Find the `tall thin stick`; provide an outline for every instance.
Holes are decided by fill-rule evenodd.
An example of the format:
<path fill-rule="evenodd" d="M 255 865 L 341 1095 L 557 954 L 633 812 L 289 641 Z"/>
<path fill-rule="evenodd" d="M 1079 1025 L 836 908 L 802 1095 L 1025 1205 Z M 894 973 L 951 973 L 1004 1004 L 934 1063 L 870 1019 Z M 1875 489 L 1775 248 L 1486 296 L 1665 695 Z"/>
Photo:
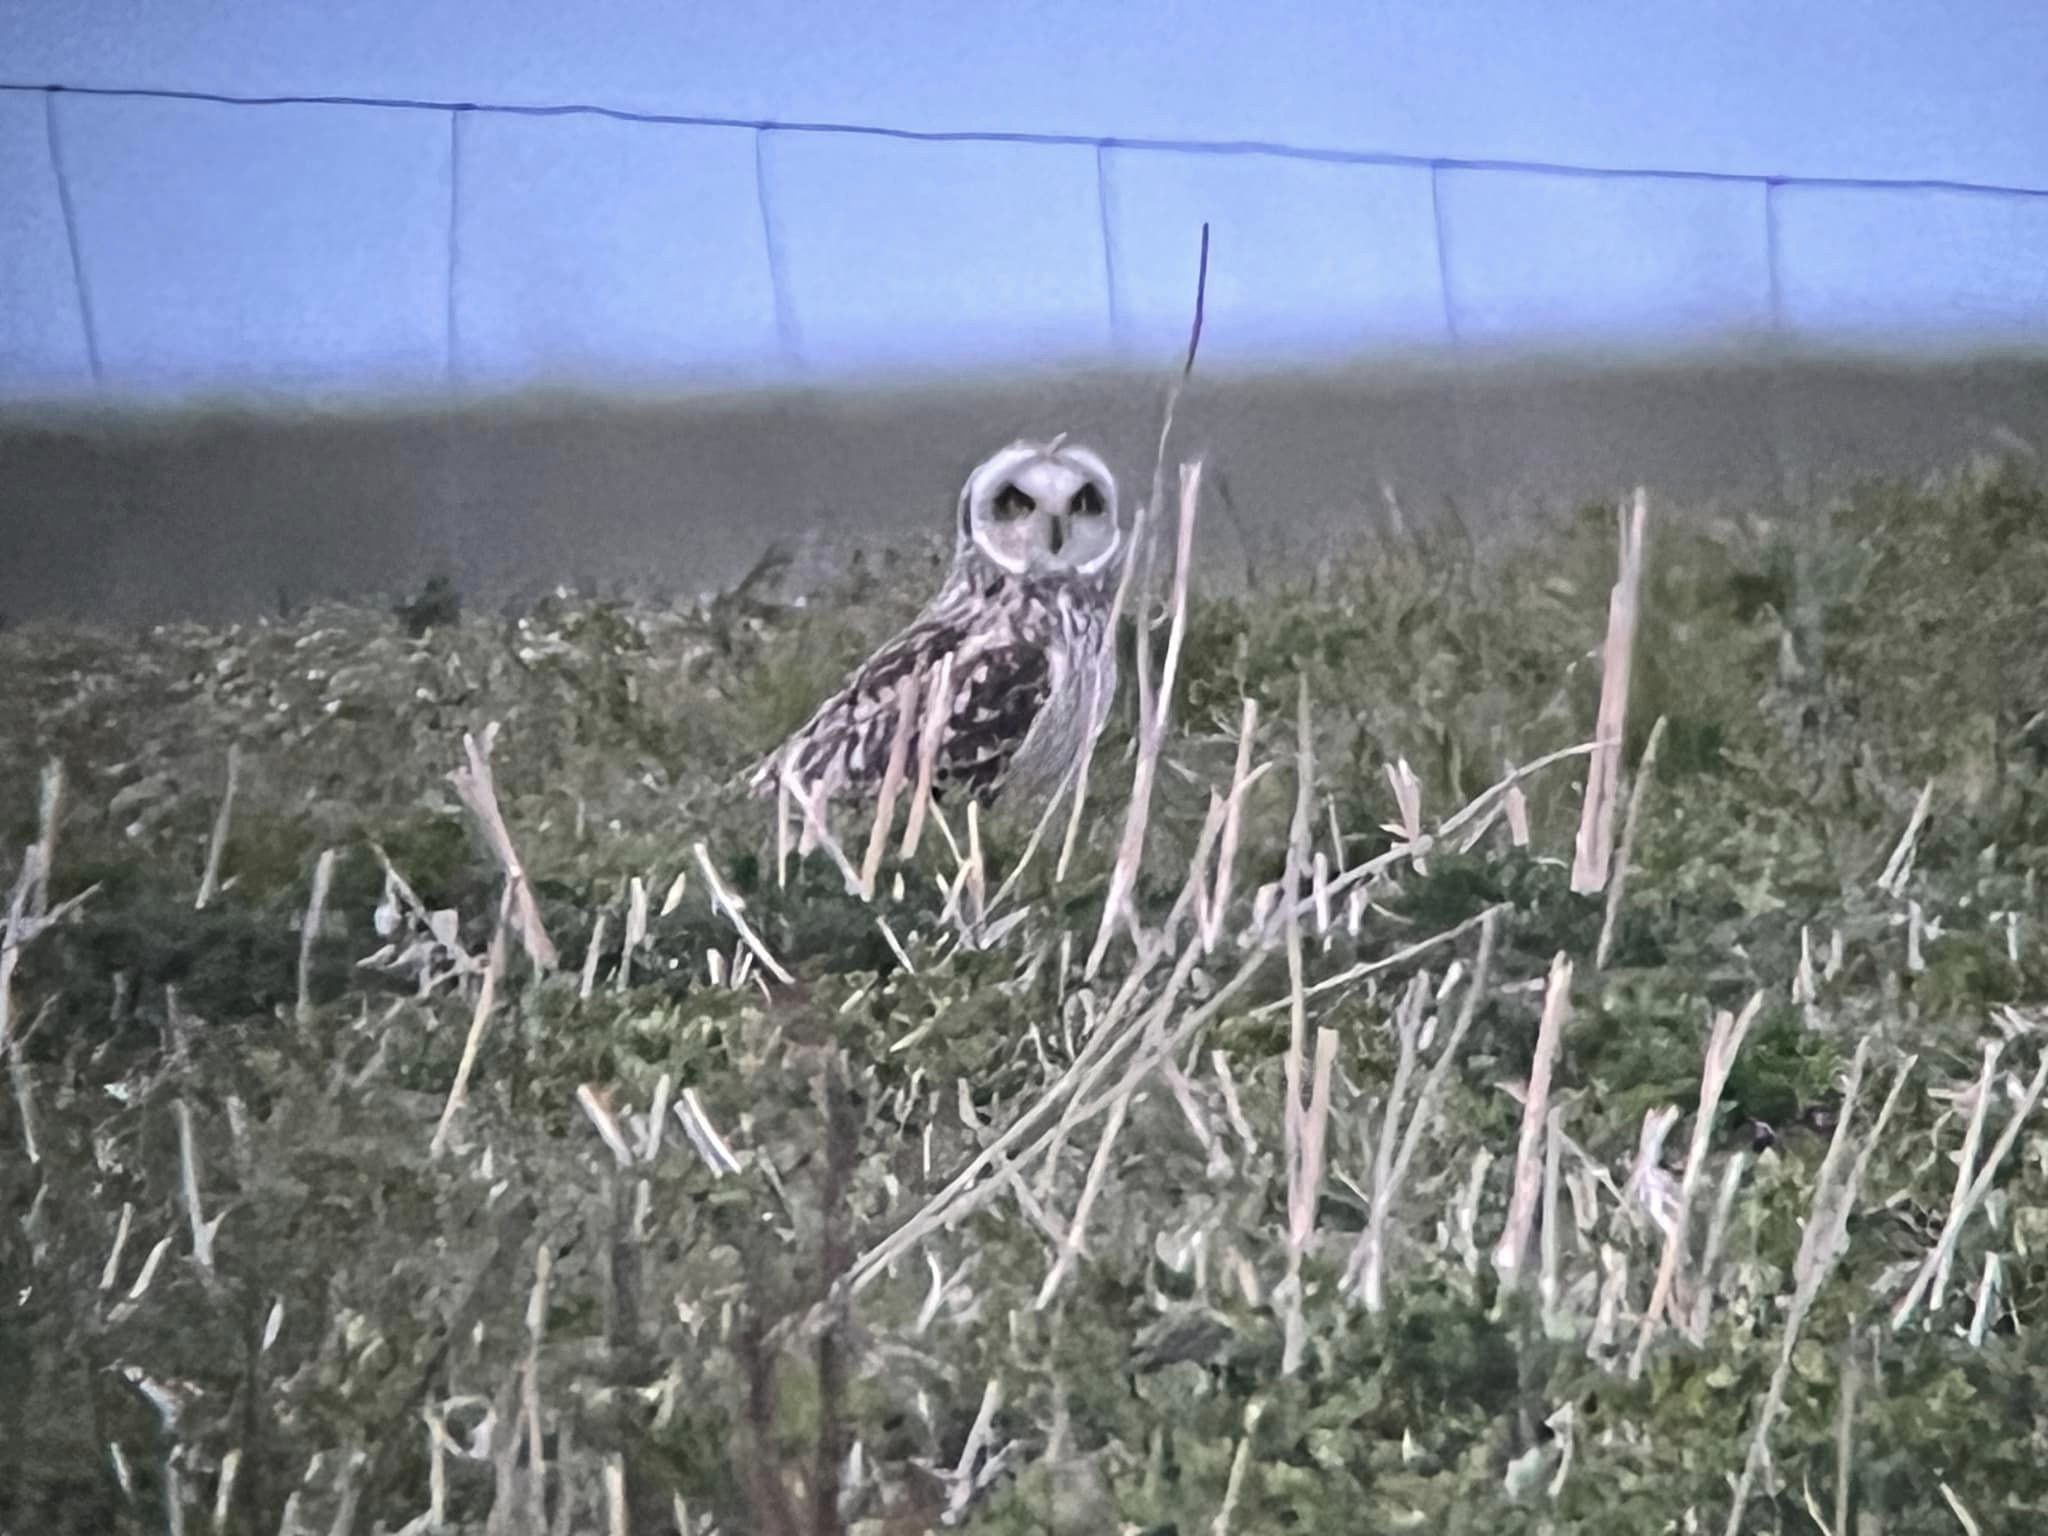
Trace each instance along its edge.
<path fill-rule="evenodd" d="M 551 971 L 557 963 L 556 950 L 544 928 L 531 882 L 514 845 L 497 797 L 490 757 L 498 732 L 497 722 L 489 724 L 480 739 L 466 731 L 463 738 L 465 765 L 446 775 L 459 796 L 480 825 L 504 873 L 523 948 L 536 971 Z"/>
<path fill-rule="evenodd" d="M 300 1023 L 305 1023 L 312 1013 L 311 986 L 314 955 L 324 918 L 336 857 L 336 850 L 330 848 L 322 851 L 316 863 L 311 892 L 302 927 L 298 965 L 296 1017 Z"/>
<path fill-rule="evenodd" d="M 514 902 L 513 888 L 509 880 L 504 889 L 488 954 L 488 960 L 455 1078 L 430 1144 L 430 1157 L 438 1157 L 445 1147 L 455 1117 L 466 1100 L 468 1086 L 495 1002 L 496 990 L 505 968 L 507 953 L 507 933 Z"/>
<path fill-rule="evenodd" d="M 1605 885 L 1612 855 L 1614 814 L 1618 790 L 1621 748 L 1630 682 L 1642 570 L 1647 504 L 1644 489 L 1637 487 L 1630 512 L 1621 519 L 1619 547 L 1619 574 L 1611 593 L 1608 625 L 1603 654 L 1603 679 L 1595 733 L 1600 746 L 1589 766 L 1572 875 L 1572 889 L 1584 895 L 1600 891 Z"/>
<path fill-rule="evenodd" d="M 204 910 L 218 892 L 221 867 L 239 780 L 240 748 L 238 743 L 231 743 L 227 754 L 225 787 L 210 839 L 203 876 L 194 904 L 197 910 Z"/>
<path fill-rule="evenodd" d="M 1511 1288 L 1519 1279 L 1542 1188 L 1543 1142 L 1549 1104 L 1550 1080 L 1564 1024 L 1570 1012 L 1570 989 L 1574 966 L 1566 954 L 1558 952 L 1552 961 L 1526 1094 L 1508 1217 L 1492 1258 L 1503 1285 Z"/>
<path fill-rule="evenodd" d="M 1596 950 L 1595 969 L 1604 972 L 1611 956 L 1626 881 L 1629 873 L 1639 817 L 1647 788 L 1651 780 L 1658 750 L 1668 719 L 1661 715 L 1655 721 L 1636 769 L 1611 880 Z"/>
<path fill-rule="evenodd" d="M 1091 979 L 1098 971 L 1116 927 L 1124 917 L 1143 854 L 1153 786 L 1171 705 L 1172 691 L 1185 632 L 1189 574 L 1195 517 L 1199 498 L 1201 466 L 1199 461 L 1181 467 L 1179 518 L 1172 616 L 1166 656 L 1152 713 L 1140 722 L 1140 739 L 1123 833 L 1095 941 L 1083 972 Z"/>
<path fill-rule="evenodd" d="M 1206 220 L 1201 228 L 1194 310 L 1185 357 L 1178 375 L 1171 381 L 1163 408 L 1149 497 L 1137 510 L 1107 622 L 1112 640 L 1126 606 L 1134 573 L 1139 565 L 1141 549 L 1150 551 L 1154 520 L 1164 499 L 1164 481 L 1167 450 L 1179 402 L 1198 355 L 1205 314 L 1210 235 Z M 1064 881 L 1074 853 L 1096 739 L 1091 732 L 1074 777 L 1070 815 L 1054 881 Z M 1138 656 L 1141 730 L 1150 713 L 1150 638 L 1149 602 L 1150 566 L 1147 558 L 1145 590 L 1139 593 Z M 1112 701 L 1104 698 L 1098 703 L 1105 715 Z"/>

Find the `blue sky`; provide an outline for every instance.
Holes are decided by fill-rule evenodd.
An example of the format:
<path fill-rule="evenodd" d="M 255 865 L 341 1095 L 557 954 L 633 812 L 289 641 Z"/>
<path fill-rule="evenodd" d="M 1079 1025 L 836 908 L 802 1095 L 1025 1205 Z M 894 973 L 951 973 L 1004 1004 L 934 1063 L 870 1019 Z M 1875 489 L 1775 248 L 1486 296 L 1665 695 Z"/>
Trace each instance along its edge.
<path fill-rule="evenodd" d="M 0 393 L 56 393 L 101 379 L 118 390 L 378 388 L 445 382 L 600 382 L 976 364 L 1016 355 L 1156 354 L 1179 332 L 1199 221 L 1215 224 L 1216 346 L 1253 355 L 1431 342 L 1713 334 L 1782 320 L 1812 334 L 2048 334 L 2048 204 L 1917 192 L 1763 191 L 1750 185 L 1608 182 L 1072 147 L 919 144 L 549 118 L 465 117 L 455 142 L 445 114 L 61 98 L 54 117 L 71 218 L 58 199 L 42 96 L 0 94 Z M 1939 178 L 2048 188 L 2048 8 L 2036 3 L 1598 3 L 1456 0 L 1419 4 L 935 3 L 931 0 L 726 4 L 290 0 L 0 0 L 0 76 L 13 83 L 606 106 L 737 118 L 1172 140 L 1253 140 L 1400 154 L 1817 177 Z M 73 284 L 73 247 L 89 293 L 89 329 Z M 1768 228 L 1780 257 L 1774 292 L 1765 255 Z"/>

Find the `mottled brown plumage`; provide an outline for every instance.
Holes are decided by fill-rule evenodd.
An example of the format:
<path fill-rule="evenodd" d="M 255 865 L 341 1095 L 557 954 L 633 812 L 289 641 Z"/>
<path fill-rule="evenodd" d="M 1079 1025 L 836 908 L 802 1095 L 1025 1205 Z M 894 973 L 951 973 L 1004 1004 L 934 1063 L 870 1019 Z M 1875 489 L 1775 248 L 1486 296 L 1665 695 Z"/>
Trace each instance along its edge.
<path fill-rule="evenodd" d="M 1052 444 L 1014 443 L 976 470 L 962 491 L 955 558 L 941 589 L 915 620 L 876 651 L 787 741 L 753 770 L 749 783 L 756 795 L 775 795 L 786 771 L 794 794 L 840 800 L 872 797 L 884 779 L 899 730 L 911 731 L 905 758 L 913 781 L 928 718 L 936 729 L 933 793 L 964 789 L 982 802 L 1038 796 L 1057 790 L 1107 716 L 1116 685 L 1114 649 L 1108 626 L 1119 548 L 1114 482 L 1098 456 L 1057 439 Z M 941 684 L 946 689 L 935 715 L 927 709 Z M 914 689 L 912 708 L 904 709 L 903 689 Z"/>

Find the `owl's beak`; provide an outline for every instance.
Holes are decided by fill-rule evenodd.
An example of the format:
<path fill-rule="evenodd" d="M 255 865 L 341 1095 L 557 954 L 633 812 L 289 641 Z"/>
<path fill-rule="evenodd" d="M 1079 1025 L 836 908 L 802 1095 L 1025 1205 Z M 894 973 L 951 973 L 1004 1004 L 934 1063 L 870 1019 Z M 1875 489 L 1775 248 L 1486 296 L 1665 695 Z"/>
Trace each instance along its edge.
<path fill-rule="evenodd" d="M 1050 518 L 1048 540 L 1051 553 L 1058 555 L 1067 541 L 1068 529 L 1066 519 L 1056 515 Z"/>

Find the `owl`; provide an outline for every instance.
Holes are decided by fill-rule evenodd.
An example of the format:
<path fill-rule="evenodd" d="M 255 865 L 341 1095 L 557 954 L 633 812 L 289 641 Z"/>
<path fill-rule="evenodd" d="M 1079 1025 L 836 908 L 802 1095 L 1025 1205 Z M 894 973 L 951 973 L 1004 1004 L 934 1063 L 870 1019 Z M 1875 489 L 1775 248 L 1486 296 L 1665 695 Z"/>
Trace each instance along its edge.
<path fill-rule="evenodd" d="M 953 559 L 938 592 L 908 626 L 876 650 L 785 742 L 752 770 L 748 783 L 755 796 L 774 796 L 785 776 L 798 799 L 857 800 L 875 796 L 895 755 L 912 783 L 928 759 L 934 798 L 961 791 L 991 808 L 1001 796 L 1010 805 L 1056 792 L 1103 727 L 1117 682 L 1111 611 L 1122 543 L 1115 481 L 1101 457 L 1061 435 L 1049 442 L 1015 441 L 971 472 L 958 498 Z"/>

